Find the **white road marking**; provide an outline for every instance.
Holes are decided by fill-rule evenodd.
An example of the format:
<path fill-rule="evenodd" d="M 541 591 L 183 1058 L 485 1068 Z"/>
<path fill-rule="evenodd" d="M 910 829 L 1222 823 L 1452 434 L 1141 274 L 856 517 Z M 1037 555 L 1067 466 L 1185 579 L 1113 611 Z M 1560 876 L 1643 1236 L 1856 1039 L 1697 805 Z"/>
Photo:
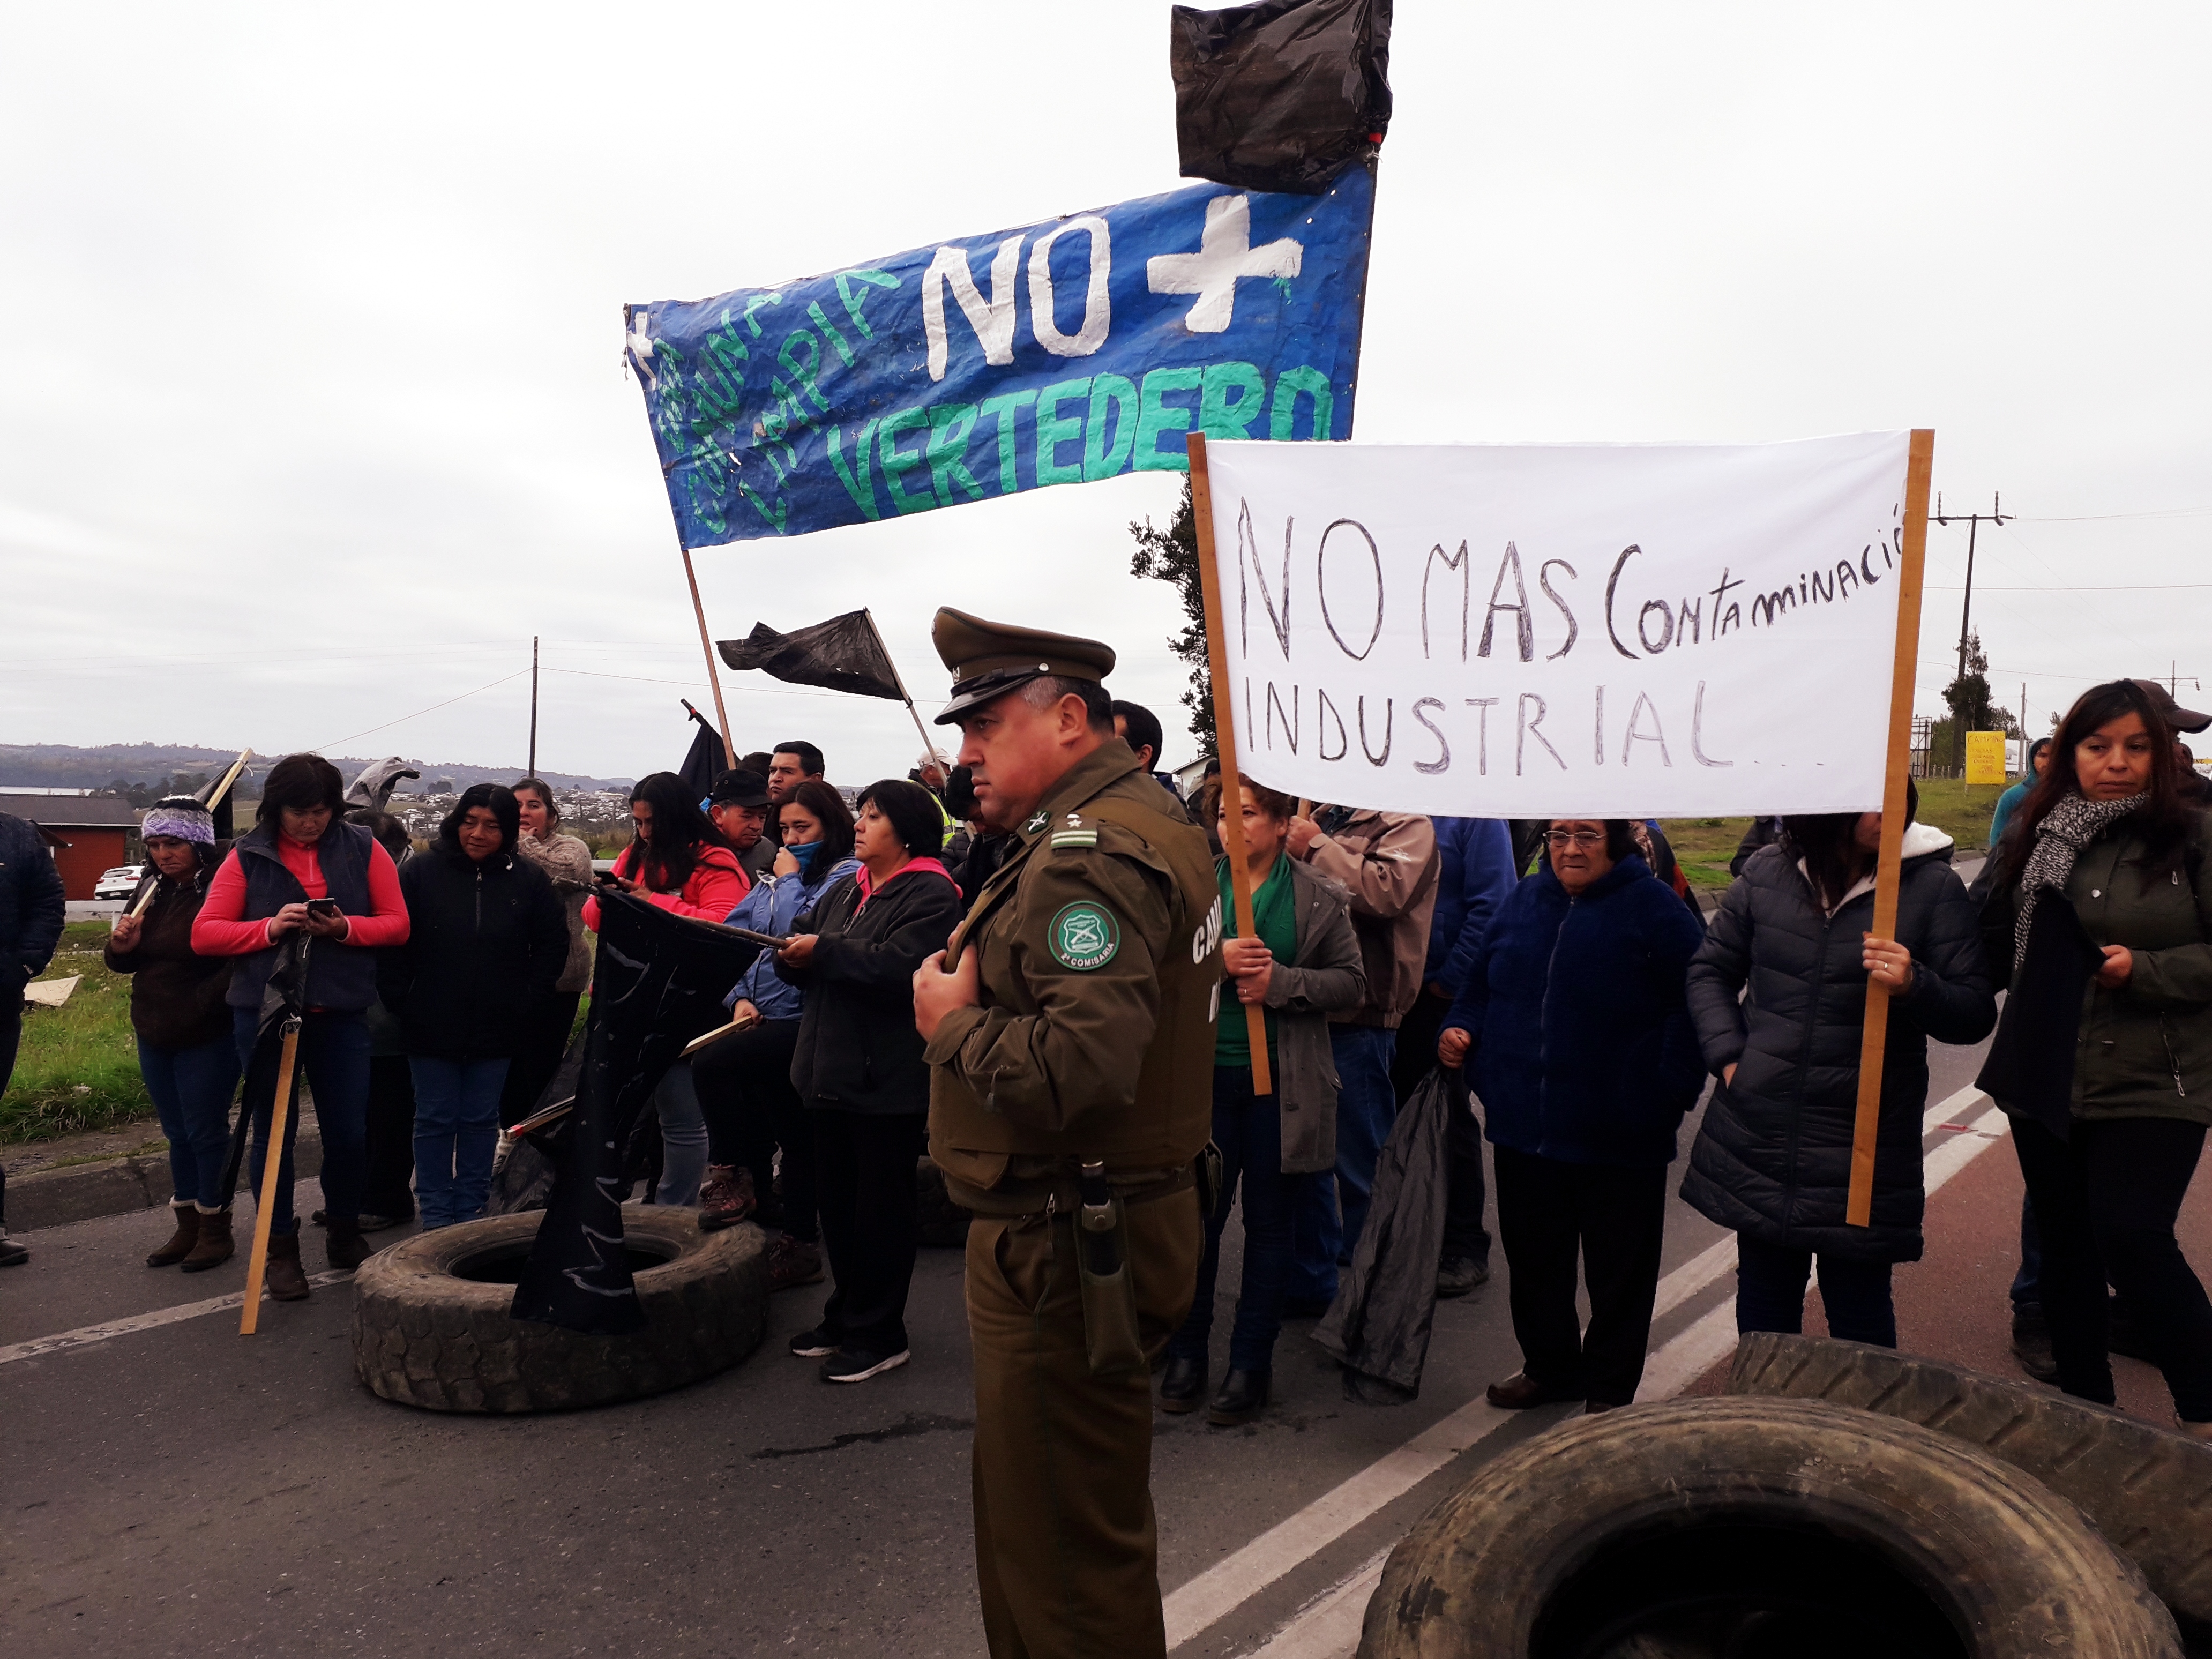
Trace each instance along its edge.
<path fill-rule="evenodd" d="M 1172 1650 L 1194 1637 L 1514 1418 L 1478 1398 L 1179 1588 L 1166 1598 L 1168 1647 Z M 1378 1583 L 1387 1552 L 1296 1614 L 1251 1656 L 1259 1659 L 1345 1659 L 1358 1645 L 1366 1599 Z M 1982 1091 L 1969 1086 L 1926 1110 L 1923 1136 L 1951 1127 L 1956 1134 L 1924 1157 L 1925 1186 L 1931 1195 L 2006 1133 L 2004 1115 Z M 1657 1350 L 1648 1362 L 1638 1401 L 1664 1400 L 1680 1393 L 1733 1351 L 1737 1340 L 1732 1295 Z M 1662 1279 L 1655 1300 L 1655 1320 L 1695 1298 L 1736 1266 L 1734 1237 L 1716 1243 Z"/>
<path fill-rule="evenodd" d="M 182 1304 L 0 1347 L 0 1364 L 31 1358 L 242 1307 L 243 1291 L 196 1303 Z M 307 1282 L 315 1287 L 352 1279 L 351 1270 L 331 1270 L 311 1277 Z"/>

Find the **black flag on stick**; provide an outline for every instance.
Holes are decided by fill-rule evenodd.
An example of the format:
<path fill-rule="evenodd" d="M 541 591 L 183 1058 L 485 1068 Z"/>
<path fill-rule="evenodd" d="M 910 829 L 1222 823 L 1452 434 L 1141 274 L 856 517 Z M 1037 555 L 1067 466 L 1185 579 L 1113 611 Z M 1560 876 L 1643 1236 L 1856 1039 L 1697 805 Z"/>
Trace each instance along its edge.
<path fill-rule="evenodd" d="M 745 641 L 717 642 L 725 662 L 734 670 L 758 670 L 785 681 L 902 702 L 907 707 L 927 755 L 938 753 L 936 744 L 924 727 L 870 613 L 866 608 L 783 635 L 758 623 Z"/>
<path fill-rule="evenodd" d="M 674 915 L 625 895 L 603 891 L 591 1008 L 571 1123 L 547 1208 L 511 1305 L 511 1316 L 592 1334 L 620 1335 L 645 1326 L 623 1242 L 621 1152 L 656 1087 L 690 1040 L 722 1023 L 721 998 L 750 962 L 757 948 L 716 926 Z"/>
<path fill-rule="evenodd" d="M 706 717 L 685 699 L 679 699 L 697 729 L 677 775 L 699 799 L 704 800 L 711 791 L 714 781 L 724 769 L 727 746 Z"/>
<path fill-rule="evenodd" d="M 908 701 L 902 683 L 868 612 L 863 609 L 783 635 L 757 623 L 745 641 L 717 642 L 723 660 L 733 670 L 760 670 L 784 681 L 890 700 Z"/>

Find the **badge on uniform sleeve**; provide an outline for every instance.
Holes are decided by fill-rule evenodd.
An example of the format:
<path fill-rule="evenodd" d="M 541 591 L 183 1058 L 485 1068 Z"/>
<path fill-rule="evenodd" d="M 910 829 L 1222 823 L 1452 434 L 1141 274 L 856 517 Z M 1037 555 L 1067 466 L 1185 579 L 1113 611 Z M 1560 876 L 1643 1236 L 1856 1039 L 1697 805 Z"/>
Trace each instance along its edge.
<path fill-rule="evenodd" d="M 1089 901 L 1079 901 L 1063 907 L 1053 919 L 1049 927 L 1049 947 L 1054 957 L 1065 967 L 1078 971 L 1092 971 L 1109 963 L 1119 951 L 1119 925 L 1109 913 Z"/>

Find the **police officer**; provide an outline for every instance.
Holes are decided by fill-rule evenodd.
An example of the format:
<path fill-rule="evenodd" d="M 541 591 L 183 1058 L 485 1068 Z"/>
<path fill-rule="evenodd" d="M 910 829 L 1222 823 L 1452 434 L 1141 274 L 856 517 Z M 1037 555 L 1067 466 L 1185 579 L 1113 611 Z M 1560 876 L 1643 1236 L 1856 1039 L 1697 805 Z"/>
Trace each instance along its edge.
<path fill-rule="evenodd" d="M 1188 1311 L 1203 1243 L 1196 1164 L 1210 1134 L 1212 1027 L 1220 980 L 1221 914 L 1208 846 L 1116 735 L 1103 681 L 1115 657 L 1103 643 L 988 622 L 946 608 L 935 617 L 934 642 L 956 683 L 939 724 L 958 722 L 982 822 L 1016 838 L 1006 862 L 979 890 L 950 945 L 915 975 L 915 1015 L 932 1068 L 931 1151 L 955 1200 L 976 1214 L 967 1239 L 966 1290 L 977 1394 L 973 1479 L 980 1594 L 989 1651 L 998 1658 L 1164 1654 L 1149 1470 L 1152 1424 L 1149 1366 Z"/>

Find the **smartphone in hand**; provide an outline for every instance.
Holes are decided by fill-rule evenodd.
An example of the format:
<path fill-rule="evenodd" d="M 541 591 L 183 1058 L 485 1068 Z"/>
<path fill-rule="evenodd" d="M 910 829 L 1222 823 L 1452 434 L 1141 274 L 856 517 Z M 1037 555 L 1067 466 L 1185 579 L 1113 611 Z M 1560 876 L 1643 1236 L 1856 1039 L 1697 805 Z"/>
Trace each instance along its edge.
<path fill-rule="evenodd" d="M 338 901 L 332 898 L 325 897 L 308 900 L 307 907 L 310 915 L 326 919 L 335 919 L 343 914 Z"/>

